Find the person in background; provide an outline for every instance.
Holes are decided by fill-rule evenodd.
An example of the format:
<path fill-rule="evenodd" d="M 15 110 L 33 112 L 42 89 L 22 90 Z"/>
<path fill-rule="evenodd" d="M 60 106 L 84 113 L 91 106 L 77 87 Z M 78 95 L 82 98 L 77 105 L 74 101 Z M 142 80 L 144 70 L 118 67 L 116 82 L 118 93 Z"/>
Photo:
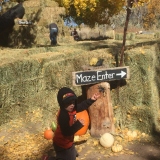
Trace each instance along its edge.
<path fill-rule="evenodd" d="M 80 39 L 80 38 L 76 29 L 75 27 L 74 29 L 71 33 L 71 34 L 76 42 L 77 41 Z"/>
<path fill-rule="evenodd" d="M 63 87 L 58 91 L 57 98 L 60 108 L 59 112 L 57 116 L 57 128 L 55 132 L 54 133 L 53 144 L 56 154 L 56 160 L 75 160 L 78 155 L 74 145 L 74 135 L 77 131 L 83 127 L 85 123 L 83 119 L 76 119 L 76 112 L 80 112 L 84 110 L 87 110 L 89 107 L 91 105 L 97 100 L 100 95 L 98 94 L 93 94 L 93 96 L 91 98 L 84 101 L 78 104 L 77 103 L 77 97 L 73 90 L 69 89 L 71 88 Z"/>
<path fill-rule="evenodd" d="M 58 30 L 58 26 L 54 23 L 51 23 L 49 26 L 50 35 L 51 45 L 56 45 L 57 43 Z"/>

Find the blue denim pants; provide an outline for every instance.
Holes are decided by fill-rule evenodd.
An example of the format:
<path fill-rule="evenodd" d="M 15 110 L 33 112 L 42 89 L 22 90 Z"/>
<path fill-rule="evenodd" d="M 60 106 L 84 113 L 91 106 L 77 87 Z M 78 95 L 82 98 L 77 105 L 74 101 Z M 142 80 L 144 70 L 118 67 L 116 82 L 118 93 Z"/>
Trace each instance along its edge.
<path fill-rule="evenodd" d="M 57 43 L 57 28 L 51 28 L 50 31 L 50 35 L 51 45 L 56 45 Z"/>

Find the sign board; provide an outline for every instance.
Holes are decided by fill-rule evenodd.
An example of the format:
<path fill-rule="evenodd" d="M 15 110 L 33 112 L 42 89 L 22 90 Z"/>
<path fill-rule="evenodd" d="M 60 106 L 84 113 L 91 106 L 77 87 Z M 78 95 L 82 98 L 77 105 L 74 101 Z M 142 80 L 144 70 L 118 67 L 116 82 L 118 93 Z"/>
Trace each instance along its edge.
<path fill-rule="evenodd" d="M 21 19 L 19 20 L 18 21 L 18 25 L 30 25 L 34 24 L 30 21 Z"/>
<path fill-rule="evenodd" d="M 108 68 L 107 69 L 101 68 L 102 69 L 90 70 L 84 71 L 72 72 L 73 81 L 73 85 L 84 85 L 96 83 L 108 81 L 118 80 L 123 79 L 129 79 L 130 77 L 129 70 L 129 66 L 127 66 L 125 67 Z"/>

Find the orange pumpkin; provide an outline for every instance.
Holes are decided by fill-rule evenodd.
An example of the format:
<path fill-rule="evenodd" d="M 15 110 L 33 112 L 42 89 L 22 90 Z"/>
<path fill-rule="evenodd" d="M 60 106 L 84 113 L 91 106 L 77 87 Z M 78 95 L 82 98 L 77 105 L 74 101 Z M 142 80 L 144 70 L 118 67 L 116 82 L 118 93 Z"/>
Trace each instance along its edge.
<path fill-rule="evenodd" d="M 80 136 L 86 134 L 87 130 L 88 130 L 89 122 L 89 116 L 87 111 L 85 110 L 81 112 L 78 112 L 76 115 L 77 119 L 83 119 L 84 121 L 84 126 L 79 130 L 75 133 L 75 135 L 79 135 Z"/>
<path fill-rule="evenodd" d="M 48 140 L 54 139 L 53 138 L 54 134 L 52 130 L 53 129 L 48 129 L 44 131 L 44 138 Z"/>

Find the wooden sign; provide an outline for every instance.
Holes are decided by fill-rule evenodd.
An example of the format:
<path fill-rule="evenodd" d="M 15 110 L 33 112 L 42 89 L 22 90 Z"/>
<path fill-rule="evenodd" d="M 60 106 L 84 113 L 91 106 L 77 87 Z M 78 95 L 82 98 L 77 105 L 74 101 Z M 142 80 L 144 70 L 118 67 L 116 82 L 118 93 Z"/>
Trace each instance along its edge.
<path fill-rule="evenodd" d="M 90 132 L 91 136 L 95 137 L 99 137 L 103 134 L 108 132 L 110 133 L 114 133 L 115 131 L 114 123 L 113 118 L 113 110 L 111 101 L 110 90 L 110 84 L 107 82 L 102 82 L 102 83 L 91 85 L 86 87 L 87 98 L 91 98 L 91 96 L 95 93 L 99 93 L 100 95 L 96 102 L 93 103 L 89 108 L 90 123 L 91 127 Z"/>
<path fill-rule="evenodd" d="M 113 118 L 113 110 L 111 101 L 110 90 L 110 85 L 107 81 L 119 80 L 124 79 L 129 79 L 130 77 L 129 68 L 128 66 L 124 67 L 109 68 L 102 66 L 105 68 L 89 68 L 88 70 L 86 67 L 84 71 L 72 72 L 73 80 L 73 85 L 77 86 L 82 85 L 87 85 L 85 86 L 87 97 L 87 98 L 91 98 L 91 96 L 95 93 L 99 93 L 100 97 L 89 107 L 90 123 L 90 130 L 91 136 L 98 137 L 99 137 L 103 134 L 108 132 L 110 133 L 114 133 L 115 131 L 114 123 Z"/>
<path fill-rule="evenodd" d="M 32 25 L 33 24 L 32 21 L 30 21 L 21 19 L 19 20 L 18 21 L 18 25 Z"/>
<path fill-rule="evenodd" d="M 129 71 L 129 67 L 127 66 L 125 67 L 108 68 L 107 69 L 103 68 L 99 69 L 91 70 L 84 71 L 72 72 L 73 81 L 73 85 L 77 85 L 76 86 L 80 85 L 84 85 L 96 83 L 107 81 L 117 80 L 124 79 L 129 79 L 130 77 Z"/>

